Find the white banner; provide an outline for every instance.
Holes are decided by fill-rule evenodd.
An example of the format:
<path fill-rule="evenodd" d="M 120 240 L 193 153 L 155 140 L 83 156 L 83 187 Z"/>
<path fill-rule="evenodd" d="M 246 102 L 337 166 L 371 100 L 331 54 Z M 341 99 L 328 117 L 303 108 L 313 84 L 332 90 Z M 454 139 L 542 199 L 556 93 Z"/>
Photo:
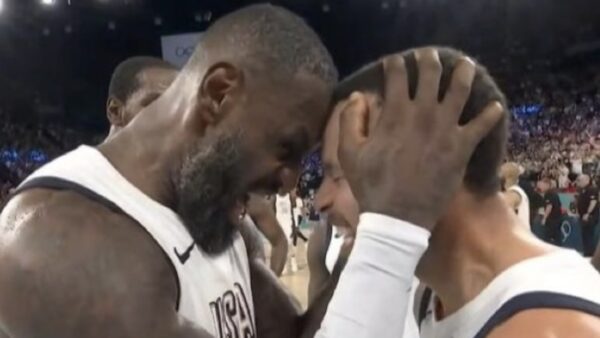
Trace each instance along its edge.
<path fill-rule="evenodd" d="M 184 66 L 193 53 L 202 33 L 185 33 L 187 34 L 182 34 L 163 36 L 161 37 L 162 53 L 163 59 L 180 68 Z"/>

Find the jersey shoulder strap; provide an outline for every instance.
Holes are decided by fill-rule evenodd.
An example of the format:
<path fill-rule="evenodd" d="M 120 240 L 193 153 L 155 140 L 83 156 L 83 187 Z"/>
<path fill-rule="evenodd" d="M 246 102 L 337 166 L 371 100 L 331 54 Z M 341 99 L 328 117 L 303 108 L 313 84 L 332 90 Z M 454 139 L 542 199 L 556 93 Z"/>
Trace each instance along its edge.
<path fill-rule="evenodd" d="M 509 319 L 516 314 L 523 311 L 533 309 L 554 309 L 573 310 L 600 317 L 600 304 L 581 298 L 569 295 L 552 292 L 537 291 L 522 294 L 514 297 L 503 304 L 485 324 L 474 338 L 484 338 L 488 336 L 491 331 Z"/>

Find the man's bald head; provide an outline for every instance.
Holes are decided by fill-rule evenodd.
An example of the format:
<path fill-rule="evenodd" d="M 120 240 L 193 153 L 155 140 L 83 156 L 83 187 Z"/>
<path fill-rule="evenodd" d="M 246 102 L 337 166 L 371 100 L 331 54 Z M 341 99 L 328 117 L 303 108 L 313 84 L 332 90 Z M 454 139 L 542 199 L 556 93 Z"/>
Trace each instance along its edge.
<path fill-rule="evenodd" d="M 283 8 L 265 4 L 249 6 L 229 14 L 214 22 L 203 35 L 193 55 L 185 68 L 186 71 L 200 66 L 208 60 L 219 59 L 237 64 L 242 63 L 249 70 L 271 75 L 290 76 L 303 73 L 321 80 L 326 84 L 333 85 L 337 82 L 338 74 L 331 57 L 317 35 L 306 23 L 302 18 Z"/>
<path fill-rule="evenodd" d="M 154 105 L 155 117 L 160 117 L 159 111 L 172 111 L 164 124 L 182 127 L 171 139 L 173 144 L 186 143 L 180 170 L 173 170 L 178 203 L 177 212 L 187 225 L 195 240 L 208 253 L 219 253 L 231 244 L 237 220 L 235 213 L 247 193 L 271 194 L 279 190 L 289 190 L 297 183 L 302 157 L 318 143 L 329 114 L 328 107 L 337 78 L 337 72 L 330 55 L 316 33 L 298 16 L 282 8 L 270 5 L 253 5 L 228 14 L 214 22 L 203 34 L 192 56 L 171 87 Z"/>

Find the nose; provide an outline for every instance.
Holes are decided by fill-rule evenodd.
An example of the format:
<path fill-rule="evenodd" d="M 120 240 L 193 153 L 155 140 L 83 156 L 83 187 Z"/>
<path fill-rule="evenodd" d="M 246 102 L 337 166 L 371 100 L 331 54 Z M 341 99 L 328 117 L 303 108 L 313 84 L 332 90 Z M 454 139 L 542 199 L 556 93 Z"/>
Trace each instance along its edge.
<path fill-rule="evenodd" d="M 300 168 L 295 168 L 285 167 L 280 170 L 280 175 L 281 189 L 286 193 L 292 190 L 297 186 L 299 178 L 300 172 Z"/>
<path fill-rule="evenodd" d="M 333 193 L 334 189 L 332 181 L 326 177 L 325 177 L 315 196 L 314 207 L 320 212 L 326 212 L 332 206 L 333 202 Z"/>

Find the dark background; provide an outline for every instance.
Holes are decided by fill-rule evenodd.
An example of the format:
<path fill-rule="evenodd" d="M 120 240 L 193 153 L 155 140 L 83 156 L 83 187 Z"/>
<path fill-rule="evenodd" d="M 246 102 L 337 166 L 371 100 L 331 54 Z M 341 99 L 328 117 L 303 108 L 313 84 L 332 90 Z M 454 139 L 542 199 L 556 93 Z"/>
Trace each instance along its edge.
<path fill-rule="evenodd" d="M 55 5 L 45 6 L 38 0 L 4 0 L 4 9 L 0 15 L 0 117 L 14 121 L 34 122 L 53 120 L 71 126 L 101 130 L 105 127 L 104 108 L 109 77 L 114 67 L 125 58 L 135 55 L 161 55 L 160 35 L 164 35 L 204 30 L 215 19 L 232 10 L 259 1 L 225 0 L 153 0 L 69 0 L 55 0 Z M 286 7 L 303 16 L 320 34 L 343 75 L 384 54 L 425 44 L 452 45 L 478 57 L 509 91 L 513 82 L 524 76 L 567 68 L 583 67 L 600 61 L 600 47 L 589 47 L 600 40 L 600 0 L 344 0 L 282 0 L 270 2 Z M 109 29 L 109 21 L 114 23 L 114 30 Z M 154 23 L 159 17 L 161 25 Z M 577 48 L 590 50 L 577 52 Z"/>

